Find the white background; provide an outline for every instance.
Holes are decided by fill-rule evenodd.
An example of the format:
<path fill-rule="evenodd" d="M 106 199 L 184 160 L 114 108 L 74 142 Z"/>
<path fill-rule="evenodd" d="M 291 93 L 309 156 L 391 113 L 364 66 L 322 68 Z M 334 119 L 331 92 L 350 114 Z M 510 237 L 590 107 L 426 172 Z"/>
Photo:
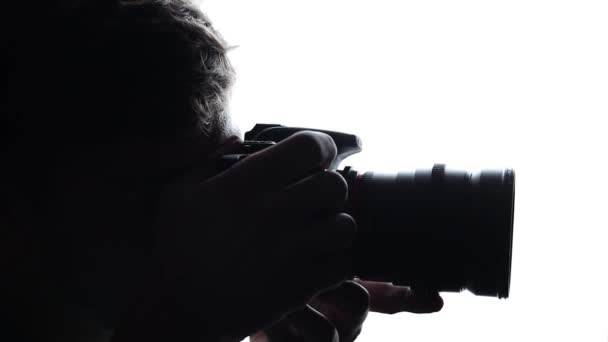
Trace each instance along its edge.
<path fill-rule="evenodd" d="M 507 1 L 338 1 L 326 0 L 286 1 L 206 0 L 201 5 L 230 44 L 239 46 L 230 53 L 239 74 L 230 111 L 243 132 L 259 122 L 339 130 L 360 135 L 365 151 L 344 163 L 360 170 L 392 171 L 430 166 L 437 161 L 473 170 L 488 167 L 513 167 L 517 173 L 513 267 L 511 297 L 507 300 L 477 297 L 467 293 L 445 294 L 445 310 L 433 315 L 398 314 L 394 316 L 371 314 L 358 341 L 571 341 L 608 342 L 608 178 L 607 174 L 608 54 L 608 1 L 515 0 Z"/>

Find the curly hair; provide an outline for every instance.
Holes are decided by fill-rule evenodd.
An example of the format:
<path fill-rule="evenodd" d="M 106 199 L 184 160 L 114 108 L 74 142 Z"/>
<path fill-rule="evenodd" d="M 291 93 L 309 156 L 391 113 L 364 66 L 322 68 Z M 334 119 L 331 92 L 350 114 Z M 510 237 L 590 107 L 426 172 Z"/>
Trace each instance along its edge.
<path fill-rule="evenodd" d="M 211 129 L 224 111 L 234 72 L 226 54 L 229 48 L 204 14 L 189 0 L 91 0 L 86 1 L 64 1 L 63 9 L 47 20 L 44 29 L 38 28 L 37 37 L 25 37 L 25 53 L 20 53 L 18 79 L 23 97 L 14 118 L 20 122 L 22 131 L 37 130 L 56 139 L 127 139 L 133 135 L 153 139 L 168 139 L 183 138 L 193 134 L 212 134 Z"/>

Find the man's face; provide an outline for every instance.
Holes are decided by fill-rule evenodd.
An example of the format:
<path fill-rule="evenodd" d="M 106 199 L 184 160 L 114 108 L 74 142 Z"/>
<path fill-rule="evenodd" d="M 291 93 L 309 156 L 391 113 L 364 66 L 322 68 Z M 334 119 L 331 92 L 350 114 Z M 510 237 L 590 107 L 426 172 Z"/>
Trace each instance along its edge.
<path fill-rule="evenodd" d="M 47 219 L 50 239 L 46 239 L 51 256 L 47 261 L 55 280 L 67 287 L 70 298 L 76 305 L 91 305 L 102 312 L 102 316 L 111 317 L 125 296 L 130 296 L 131 287 L 141 270 L 154 261 L 150 258 L 154 251 L 156 199 L 172 175 L 178 175 L 193 164 L 200 164 L 222 145 L 238 142 L 238 131 L 230 125 L 219 125 L 213 129 L 214 135 L 210 137 L 204 135 L 189 141 L 161 144 L 143 140 L 134 140 L 128 143 L 116 144 L 106 144 L 67 154 L 60 152 L 50 178 L 51 187 L 47 200 L 50 215 Z"/>

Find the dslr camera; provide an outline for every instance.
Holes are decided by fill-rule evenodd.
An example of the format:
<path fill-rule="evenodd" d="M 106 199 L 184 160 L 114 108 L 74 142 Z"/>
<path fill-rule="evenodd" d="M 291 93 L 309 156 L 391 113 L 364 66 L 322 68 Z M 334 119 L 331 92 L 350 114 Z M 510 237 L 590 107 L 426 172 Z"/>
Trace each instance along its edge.
<path fill-rule="evenodd" d="M 245 134 L 245 140 L 238 151 L 220 157 L 220 168 L 225 169 L 251 154 L 273 145 L 295 133 L 304 130 L 322 132 L 332 137 L 337 147 L 338 153 L 330 168 L 341 174 L 347 180 L 348 190 L 347 213 L 354 218 L 358 226 L 357 235 L 349 251 L 351 258 L 351 276 L 367 280 L 391 282 L 395 284 L 430 290 L 456 292 L 467 290 L 477 295 L 505 298 L 509 296 L 512 250 L 514 203 L 514 171 L 510 169 L 485 169 L 475 173 L 449 168 L 442 164 L 436 164 L 430 168 L 392 174 L 369 172 L 361 173 L 348 166 L 338 170 L 341 163 L 346 157 L 361 151 L 361 140 L 355 135 L 334 131 L 269 124 L 258 124 Z"/>

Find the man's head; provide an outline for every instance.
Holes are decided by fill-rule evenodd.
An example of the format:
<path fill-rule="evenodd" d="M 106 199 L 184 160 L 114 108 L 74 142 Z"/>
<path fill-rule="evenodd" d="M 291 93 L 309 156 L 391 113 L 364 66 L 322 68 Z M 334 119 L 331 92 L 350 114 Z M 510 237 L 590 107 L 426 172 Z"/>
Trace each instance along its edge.
<path fill-rule="evenodd" d="M 27 16 L 30 20 L 15 22 L 9 45 L 14 60 L 9 78 L 12 88 L 10 110 L 3 113 L 5 146 L 12 146 L 12 155 L 18 159 L 17 167 L 50 154 L 75 150 L 89 152 L 91 147 L 136 142 L 150 144 L 208 143 L 214 145 L 221 141 L 224 134 L 231 129 L 226 113 L 229 93 L 234 71 L 226 55 L 228 47 L 202 12 L 188 0 L 64 0 L 42 8 L 25 4 L 15 14 Z M 22 159 L 26 147 L 32 146 L 36 154 Z"/>
<path fill-rule="evenodd" d="M 227 103 L 234 72 L 226 55 L 227 45 L 197 8 L 187 0 L 90 1 L 59 1 L 52 15 L 38 18 L 20 26 L 31 25 L 12 40 L 13 64 L 10 80 L 13 86 L 9 110 L 3 112 L 3 150 L 8 160 L 4 178 L 5 183 L 3 221 L 10 222 L 15 232 L 28 231 L 28 238 L 16 237 L 32 242 L 28 263 L 39 269 L 30 276 L 43 277 L 38 296 L 49 297 L 42 288 L 69 286 L 50 295 L 63 303 L 72 301 L 83 310 L 95 310 L 98 303 L 116 301 L 136 263 L 143 257 L 154 232 L 153 222 L 155 198 L 168 176 L 197 160 L 201 160 L 233 133 L 227 114 Z"/>

